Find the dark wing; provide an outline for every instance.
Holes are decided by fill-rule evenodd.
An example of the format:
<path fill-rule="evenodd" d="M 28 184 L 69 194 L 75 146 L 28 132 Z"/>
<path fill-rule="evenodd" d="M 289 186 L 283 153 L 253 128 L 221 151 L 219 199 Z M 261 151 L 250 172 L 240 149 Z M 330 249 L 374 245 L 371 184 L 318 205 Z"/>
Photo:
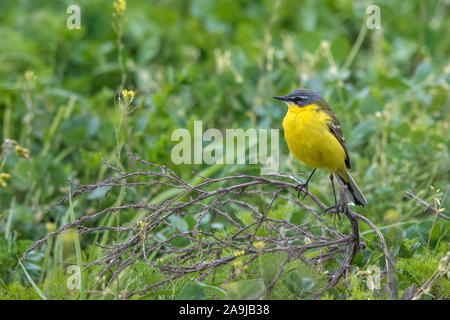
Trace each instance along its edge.
<path fill-rule="evenodd" d="M 330 116 L 330 120 L 328 124 L 330 131 L 336 138 L 344 149 L 346 156 L 345 163 L 347 168 L 350 169 L 351 167 L 350 162 L 350 158 L 348 149 L 342 130 L 341 125 L 334 112 L 328 104 L 324 99 L 322 99 L 316 104 L 320 106 L 320 110 L 324 112 L 328 115 Z"/>

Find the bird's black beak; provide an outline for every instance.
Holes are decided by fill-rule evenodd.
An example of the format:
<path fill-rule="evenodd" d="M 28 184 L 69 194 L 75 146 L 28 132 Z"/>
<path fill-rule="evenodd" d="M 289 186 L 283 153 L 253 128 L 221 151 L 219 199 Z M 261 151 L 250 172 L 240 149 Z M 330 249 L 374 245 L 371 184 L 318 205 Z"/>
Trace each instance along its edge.
<path fill-rule="evenodd" d="M 284 96 L 273 96 L 274 99 L 277 99 L 282 101 L 286 101 L 288 99 Z"/>

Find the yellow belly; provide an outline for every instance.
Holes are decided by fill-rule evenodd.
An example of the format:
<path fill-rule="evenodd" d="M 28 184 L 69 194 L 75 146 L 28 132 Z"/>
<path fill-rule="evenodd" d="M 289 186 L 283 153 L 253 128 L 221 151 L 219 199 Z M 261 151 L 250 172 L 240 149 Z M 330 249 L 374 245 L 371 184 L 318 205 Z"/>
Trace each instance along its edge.
<path fill-rule="evenodd" d="M 345 163 L 346 155 L 344 150 L 339 142 L 330 131 L 327 124 L 329 117 L 326 113 L 316 111 L 318 106 L 313 104 L 302 108 L 290 106 L 288 112 L 283 121 L 284 135 L 289 149 L 295 157 L 309 166 L 315 168 L 327 168 L 332 172 L 340 170 L 345 170 Z"/>

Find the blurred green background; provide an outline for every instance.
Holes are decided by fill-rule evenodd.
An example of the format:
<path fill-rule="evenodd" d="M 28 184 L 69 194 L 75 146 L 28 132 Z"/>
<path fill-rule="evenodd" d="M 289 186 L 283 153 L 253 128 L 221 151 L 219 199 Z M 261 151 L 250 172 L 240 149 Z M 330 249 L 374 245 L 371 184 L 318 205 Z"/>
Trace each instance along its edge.
<path fill-rule="evenodd" d="M 0 172 L 12 176 L 3 179 L 7 186 L 0 188 L 0 282 L 5 288 L 13 284 L 29 285 L 24 275 L 11 277 L 18 258 L 32 242 L 45 236 L 48 230 L 64 222 L 62 208 L 43 215 L 45 210 L 68 192 L 68 179 L 82 183 L 93 183 L 111 175 L 101 163 L 101 156 L 114 163 L 117 158 L 117 127 L 122 126 L 118 139 L 123 145 L 121 166 L 132 171 L 124 151 L 130 150 L 148 161 L 167 165 L 188 180 L 192 170 L 204 170 L 208 165 L 174 166 L 170 157 L 173 146 L 171 135 L 176 128 L 192 129 L 194 120 L 202 120 L 204 128 L 280 128 L 286 107 L 272 98 L 302 87 L 314 89 L 326 98 L 341 121 L 352 159 L 352 174 L 367 197 L 369 207 L 357 209 L 393 237 L 389 244 L 396 258 L 410 259 L 421 267 L 404 262 L 407 267 L 399 270 L 401 291 L 414 282 L 419 287 L 433 272 L 434 268 L 424 271 L 425 266 L 437 266 L 439 260 L 448 250 L 448 223 L 424 212 L 419 203 L 404 196 L 407 190 L 412 190 L 429 203 L 448 208 L 449 140 L 450 21 L 448 1 L 295 1 L 193 0 L 127 1 L 123 17 L 117 14 L 112 1 L 88 0 L 83 1 L 7 0 L 0 2 L 0 117 L 2 142 L 9 138 L 29 151 L 30 158 L 4 144 Z M 290 155 L 281 133 L 280 138 L 280 172 L 309 173 L 309 169 Z M 331 188 L 325 170 L 314 177 L 309 188 L 327 203 L 332 204 Z M 44 245 L 27 262 L 27 269 L 38 283 L 44 284 Z M 366 8 L 373 3 L 381 8 L 381 30 L 370 30 L 365 27 Z M 123 88 L 135 91 L 136 96 L 123 124 L 118 92 Z M 79 5 L 81 12 L 81 30 L 71 30 L 66 27 L 67 7 L 73 4 Z M 212 175 L 223 176 L 236 172 L 258 173 L 256 166 L 224 166 L 215 169 Z M 448 279 L 444 282 L 431 296 L 436 298 L 450 297 Z M 92 203 L 82 201 L 77 204 L 77 215 L 88 213 Z M 398 253 L 402 245 L 409 249 L 417 243 L 418 250 L 402 258 Z M 63 251 L 68 260 L 75 252 Z M 118 37 L 117 30 L 122 28 L 124 34 Z"/>

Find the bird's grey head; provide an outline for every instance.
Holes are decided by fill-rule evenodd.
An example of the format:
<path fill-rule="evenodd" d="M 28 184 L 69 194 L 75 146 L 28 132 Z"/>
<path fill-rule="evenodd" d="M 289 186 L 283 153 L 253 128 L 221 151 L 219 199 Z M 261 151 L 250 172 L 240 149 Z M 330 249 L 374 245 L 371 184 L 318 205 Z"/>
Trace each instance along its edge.
<path fill-rule="evenodd" d="M 297 106 L 302 107 L 312 104 L 324 98 L 318 93 L 312 90 L 303 88 L 294 91 L 285 96 L 274 96 L 273 98 L 284 101 Z"/>

